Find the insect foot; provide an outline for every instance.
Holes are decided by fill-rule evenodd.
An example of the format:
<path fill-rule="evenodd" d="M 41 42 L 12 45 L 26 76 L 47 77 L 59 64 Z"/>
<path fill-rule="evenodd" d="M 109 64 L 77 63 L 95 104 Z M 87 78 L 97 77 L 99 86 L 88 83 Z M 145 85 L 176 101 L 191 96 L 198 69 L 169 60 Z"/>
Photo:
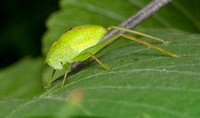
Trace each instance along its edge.
<path fill-rule="evenodd" d="M 174 38 L 171 39 L 167 41 L 162 42 L 165 44 L 171 43 L 173 40 L 177 40 Z"/>
<path fill-rule="evenodd" d="M 58 86 L 59 90 L 63 89 L 63 86 L 59 86 L 59 88 Z"/>
<path fill-rule="evenodd" d="M 110 69 L 112 64 L 112 62 L 110 62 L 109 66 L 108 66 L 104 69 Z"/>
<path fill-rule="evenodd" d="M 44 83 L 40 84 L 45 88 L 47 88 L 51 85 L 47 84 L 49 85 L 45 85 Z"/>
<path fill-rule="evenodd" d="M 179 55 L 173 54 L 172 57 L 182 57 L 188 55 L 185 53 L 181 55 Z"/>
<path fill-rule="evenodd" d="M 51 86 L 49 85 L 43 85 L 44 88 L 49 88 Z"/>
<path fill-rule="evenodd" d="M 172 40 L 168 40 L 170 41 L 163 41 L 164 44 L 168 44 L 172 42 Z"/>

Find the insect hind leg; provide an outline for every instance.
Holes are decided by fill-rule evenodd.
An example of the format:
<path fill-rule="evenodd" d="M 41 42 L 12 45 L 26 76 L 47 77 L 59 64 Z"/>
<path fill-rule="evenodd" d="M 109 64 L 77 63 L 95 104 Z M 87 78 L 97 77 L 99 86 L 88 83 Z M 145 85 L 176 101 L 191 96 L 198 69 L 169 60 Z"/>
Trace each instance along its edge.
<path fill-rule="evenodd" d="M 108 30 L 115 29 L 116 29 L 124 31 L 135 34 L 146 37 L 151 39 L 156 40 L 163 43 L 169 43 L 173 40 L 166 41 L 161 39 L 147 34 L 133 30 L 127 29 L 122 27 L 116 26 L 112 26 L 108 27 Z"/>
<path fill-rule="evenodd" d="M 175 54 L 163 49 L 152 44 L 142 40 L 136 38 L 122 33 L 120 33 L 121 36 L 134 41 L 138 42 L 153 48 L 165 53 L 173 57 L 181 57 L 184 55 L 179 55 Z"/>

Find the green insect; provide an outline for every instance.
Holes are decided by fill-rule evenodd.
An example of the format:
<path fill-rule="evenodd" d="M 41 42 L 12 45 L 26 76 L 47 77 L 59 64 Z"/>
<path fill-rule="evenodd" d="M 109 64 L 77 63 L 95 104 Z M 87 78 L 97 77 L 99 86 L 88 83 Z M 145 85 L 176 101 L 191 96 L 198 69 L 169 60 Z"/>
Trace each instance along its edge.
<path fill-rule="evenodd" d="M 116 26 L 110 26 L 109 28 L 105 28 L 101 26 L 95 25 L 82 25 L 80 26 L 74 27 L 65 32 L 51 47 L 48 52 L 46 56 L 46 63 L 50 66 L 54 68 L 54 70 L 52 76 L 49 83 L 45 88 L 49 87 L 51 84 L 53 80 L 53 76 L 54 76 L 56 70 L 61 70 L 64 68 L 66 69 L 63 81 L 61 87 L 61 89 L 64 85 L 65 81 L 68 71 L 68 65 L 76 61 L 84 61 L 91 57 L 95 59 L 100 65 L 106 69 L 110 69 L 111 65 L 107 66 L 104 65 L 100 60 L 96 58 L 94 54 L 96 53 L 105 46 L 117 38 L 122 37 L 141 43 L 171 55 L 173 57 L 181 57 L 181 55 L 177 55 L 163 49 L 144 41 L 128 35 L 121 33 L 115 35 L 109 39 L 104 42 L 101 42 L 106 34 L 112 29 L 116 29 L 136 34 L 150 38 L 164 43 L 168 43 L 171 41 L 165 41 L 161 39 L 142 33 L 132 30 L 131 30 Z"/>

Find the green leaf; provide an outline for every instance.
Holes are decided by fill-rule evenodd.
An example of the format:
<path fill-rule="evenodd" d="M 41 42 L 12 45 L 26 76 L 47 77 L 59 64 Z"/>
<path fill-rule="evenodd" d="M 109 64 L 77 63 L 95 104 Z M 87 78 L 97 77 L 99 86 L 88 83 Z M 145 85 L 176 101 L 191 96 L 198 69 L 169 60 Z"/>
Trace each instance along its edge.
<path fill-rule="evenodd" d="M 199 107 L 200 98 L 200 66 L 199 61 L 200 55 L 199 50 L 200 40 L 200 35 L 192 35 L 185 33 L 170 33 L 165 31 L 152 33 L 151 35 L 166 39 L 176 38 L 174 39 L 171 44 L 162 44 L 153 42 L 156 45 L 174 53 L 179 54 L 187 53 L 186 56 L 179 58 L 173 58 L 159 51 L 135 42 L 131 42 L 123 46 L 113 50 L 98 58 L 107 66 L 112 60 L 112 68 L 108 70 L 103 69 L 98 63 L 94 61 L 89 65 L 70 73 L 67 77 L 67 81 L 63 89 L 57 88 L 61 85 L 62 77 L 59 80 L 55 81 L 51 87 L 39 95 L 32 99 L 18 100 L 20 99 L 0 99 L 0 117 L 6 118 L 39 117 L 70 117 L 74 118 L 91 117 L 109 117 L 118 118 L 122 117 L 131 118 L 135 117 L 148 118 L 195 118 L 200 116 Z M 144 40 L 152 41 L 143 37 Z"/>
<path fill-rule="evenodd" d="M 20 61 L 2 70 L 0 70 L 0 98 L 31 98 L 38 94 L 42 91 L 41 82 L 41 76 L 42 64 L 42 60 L 41 58 L 37 58 L 33 59 L 29 57 L 27 57 L 20 60 Z"/>
<path fill-rule="evenodd" d="M 43 45 L 42 50 L 43 54 L 45 54 L 52 44 L 67 30 L 72 27 L 85 24 L 91 24 L 100 25 L 106 27 L 113 25 L 117 25 L 132 15 L 152 0 L 98 0 L 100 1 L 94 0 L 60 0 L 60 10 L 51 15 L 46 24 L 47 24 L 48 30 L 45 34 L 42 40 Z M 200 1 L 196 0 L 173 0 L 173 2 L 163 8 L 151 17 L 149 18 L 136 28 L 139 30 L 150 32 L 154 29 L 176 30 L 189 32 L 198 33 L 200 32 L 200 20 L 199 22 L 200 16 L 199 12 L 200 10 L 200 6 L 199 8 Z M 124 44 L 123 42 L 118 44 Z"/>

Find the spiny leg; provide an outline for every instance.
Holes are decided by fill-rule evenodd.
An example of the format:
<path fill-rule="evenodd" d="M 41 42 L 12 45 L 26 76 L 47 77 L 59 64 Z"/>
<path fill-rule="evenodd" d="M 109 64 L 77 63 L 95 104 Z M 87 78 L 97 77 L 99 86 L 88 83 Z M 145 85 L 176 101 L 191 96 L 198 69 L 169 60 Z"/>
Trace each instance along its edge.
<path fill-rule="evenodd" d="M 124 34 L 120 34 L 121 36 L 127 38 L 131 40 L 136 41 L 145 45 L 149 46 L 153 48 L 161 51 L 168 54 L 173 57 L 181 57 L 184 55 L 177 55 L 168 51 L 154 45 L 145 41 L 141 40 L 131 36 Z"/>
<path fill-rule="evenodd" d="M 46 86 L 44 86 L 44 88 L 48 88 L 51 84 L 53 80 L 53 78 L 55 74 L 56 71 L 55 68 L 52 74 L 52 76 L 48 85 Z"/>
<path fill-rule="evenodd" d="M 128 32 L 142 36 L 152 39 L 156 40 L 163 43 L 169 43 L 172 41 L 170 40 L 171 41 L 166 41 L 156 37 L 154 37 L 150 35 L 143 33 L 133 30 L 126 29 L 121 27 L 115 26 L 111 26 L 107 29 L 109 30 L 114 29 L 112 28 L 116 29 Z"/>
<path fill-rule="evenodd" d="M 87 53 L 93 57 L 91 58 L 94 58 L 100 65 L 106 69 L 110 69 L 111 67 L 111 62 L 109 66 L 105 66 L 95 55 L 89 52 Z"/>
<path fill-rule="evenodd" d="M 68 69 L 67 67 L 65 73 L 61 87 L 62 89 L 63 87 L 68 73 Z"/>

